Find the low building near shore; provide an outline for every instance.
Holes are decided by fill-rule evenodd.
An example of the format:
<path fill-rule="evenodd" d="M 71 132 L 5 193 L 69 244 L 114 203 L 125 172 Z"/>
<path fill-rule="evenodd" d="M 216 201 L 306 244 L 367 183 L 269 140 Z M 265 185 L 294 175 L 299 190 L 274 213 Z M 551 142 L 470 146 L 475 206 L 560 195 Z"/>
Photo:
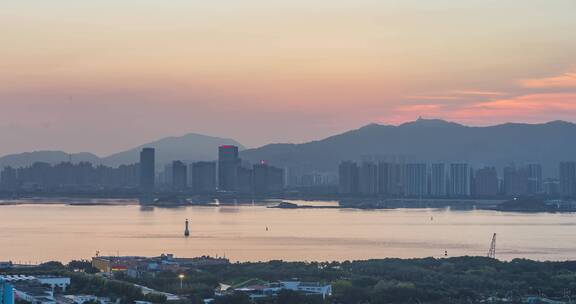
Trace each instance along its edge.
<path fill-rule="evenodd" d="M 36 282 L 43 286 L 50 287 L 54 292 L 57 288 L 61 291 L 65 291 L 71 282 L 69 277 L 56 276 L 48 275 L 0 275 L 0 279 L 10 283 L 29 282 Z"/>
<path fill-rule="evenodd" d="M 190 258 L 180 258 L 176 257 L 172 254 L 162 254 L 161 256 L 155 257 L 127 256 L 101 256 L 93 257 L 92 261 L 92 265 L 96 268 L 105 273 L 124 272 L 130 277 L 137 278 L 147 275 L 154 276 L 161 271 L 181 272 L 192 268 L 196 268 L 205 266 L 229 264 L 229 260 L 225 258 L 212 257 L 206 256 Z"/>
<path fill-rule="evenodd" d="M 242 293 L 247 295 L 253 300 L 261 298 L 276 297 L 282 290 L 288 290 L 311 296 L 320 296 L 324 299 L 327 297 L 332 295 L 332 288 L 331 284 L 323 284 L 319 282 L 284 281 L 274 282 L 263 282 L 259 280 L 250 280 L 244 284 L 232 287 L 231 285 L 221 284 L 215 291 L 215 296 L 224 296 L 233 293 Z"/>
<path fill-rule="evenodd" d="M 0 261 L 0 270 L 3 269 L 9 269 L 13 267 L 13 263 L 10 261 Z"/>

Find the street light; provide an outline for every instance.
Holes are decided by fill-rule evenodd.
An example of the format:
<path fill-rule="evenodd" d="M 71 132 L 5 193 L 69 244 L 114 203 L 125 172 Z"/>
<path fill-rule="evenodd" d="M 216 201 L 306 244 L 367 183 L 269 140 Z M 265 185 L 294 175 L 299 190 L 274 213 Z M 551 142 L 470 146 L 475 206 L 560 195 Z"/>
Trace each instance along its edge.
<path fill-rule="evenodd" d="M 184 288 L 183 287 L 183 281 L 185 277 L 184 274 L 181 274 L 178 276 L 180 280 L 180 289 Z"/>

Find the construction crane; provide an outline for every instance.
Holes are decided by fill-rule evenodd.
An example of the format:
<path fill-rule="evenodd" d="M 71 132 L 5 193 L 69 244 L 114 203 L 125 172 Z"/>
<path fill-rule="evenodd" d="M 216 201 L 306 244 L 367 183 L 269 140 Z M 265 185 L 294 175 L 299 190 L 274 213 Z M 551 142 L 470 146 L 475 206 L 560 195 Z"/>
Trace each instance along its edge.
<path fill-rule="evenodd" d="M 491 258 L 495 259 L 496 257 L 496 233 L 494 233 L 492 239 L 491 243 L 490 248 L 487 255 L 490 259 Z"/>

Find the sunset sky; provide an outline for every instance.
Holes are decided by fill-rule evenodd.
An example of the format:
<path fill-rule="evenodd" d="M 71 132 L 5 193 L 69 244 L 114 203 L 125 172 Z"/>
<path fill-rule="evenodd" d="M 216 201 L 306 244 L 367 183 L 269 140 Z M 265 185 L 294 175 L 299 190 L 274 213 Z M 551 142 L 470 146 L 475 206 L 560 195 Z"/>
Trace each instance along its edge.
<path fill-rule="evenodd" d="M 104 155 L 165 136 L 180 135 L 190 132 L 233 138 L 250 147 L 273 142 L 300 142 L 320 138 L 371 123 L 398 124 L 418 117 L 441 118 L 471 125 L 487 125 L 504 122 L 541 122 L 560 119 L 576 122 L 576 1 L 572 0 L 332 0 L 106 0 L 90 1 L 68 0 L 19 0 L 2 2 L 0 13 L 0 154 L 46 149 L 57 149 L 71 152 L 88 151 Z"/>

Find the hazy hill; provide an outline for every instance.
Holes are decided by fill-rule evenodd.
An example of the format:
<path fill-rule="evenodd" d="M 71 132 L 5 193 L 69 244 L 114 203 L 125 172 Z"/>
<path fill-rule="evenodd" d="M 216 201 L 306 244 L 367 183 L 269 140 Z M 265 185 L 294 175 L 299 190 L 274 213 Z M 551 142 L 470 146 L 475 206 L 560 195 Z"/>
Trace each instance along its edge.
<path fill-rule="evenodd" d="M 196 161 L 201 160 L 216 160 L 218 152 L 218 146 L 223 145 L 236 145 L 243 149 L 243 146 L 234 140 L 208 136 L 197 134 L 187 134 L 187 135 L 176 137 L 168 137 L 138 146 L 134 148 L 107 156 L 102 158 L 90 153 L 81 153 L 71 154 L 71 158 L 73 162 L 87 161 L 96 164 L 103 164 L 113 166 L 117 166 L 123 164 L 131 164 L 139 161 L 139 153 L 142 147 L 152 147 L 156 148 L 156 159 L 159 166 L 174 160 Z M 19 167 L 27 166 L 35 162 L 45 162 L 53 164 L 70 160 L 70 154 L 62 151 L 38 151 L 16 154 L 12 154 L 0 157 L 0 169 L 6 166 Z"/>
<path fill-rule="evenodd" d="M 71 160 L 76 163 L 77 162 L 86 161 L 94 163 L 99 163 L 99 157 L 93 154 L 84 152 L 85 153 L 77 153 L 69 154 L 62 151 L 35 151 L 33 152 L 28 152 L 16 154 L 12 154 L 0 157 L 0 168 L 7 166 L 18 167 L 22 167 L 30 165 L 35 162 L 44 162 L 54 164 Z"/>
<path fill-rule="evenodd" d="M 132 149 L 114 154 L 103 158 L 102 162 L 107 165 L 116 166 L 123 164 L 135 163 L 139 161 L 139 152 L 144 147 L 151 147 L 156 148 L 156 161 L 158 165 L 170 162 L 174 160 L 197 161 L 202 160 L 216 160 L 218 152 L 218 146 L 223 145 L 236 145 L 243 149 L 243 146 L 235 140 L 208 136 L 190 133 L 186 135 L 177 137 L 168 137 L 155 141 L 141 145 Z"/>
<path fill-rule="evenodd" d="M 302 144 L 271 144 L 255 149 L 242 151 L 242 157 L 251 161 L 266 160 L 280 166 L 292 166 L 313 169 L 335 171 L 340 160 L 360 160 L 367 156 L 378 156 L 383 157 L 402 156 L 408 161 L 440 161 L 444 162 L 459 161 L 469 162 L 476 165 L 493 165 L 501 167 L 513 161 L 519 164 L 530 162 L 538 162 L 543 164 L 548 174 L 555 174 L 559 160 L 576 160 L 576 124 L 561 121 L 557 121 L 541 124 L 519 124 L 513 123 L 484 127 L 471 127 L 441 120 L 420 119 L 397 126 L 373 124 L 321 140 Z"/>

